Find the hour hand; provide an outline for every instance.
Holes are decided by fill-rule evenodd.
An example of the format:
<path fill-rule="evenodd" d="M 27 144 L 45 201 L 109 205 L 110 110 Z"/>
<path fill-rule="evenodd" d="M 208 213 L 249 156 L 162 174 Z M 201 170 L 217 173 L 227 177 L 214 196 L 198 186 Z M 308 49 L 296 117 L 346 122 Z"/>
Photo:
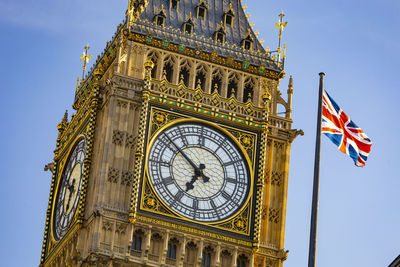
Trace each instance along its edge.
<path fill-rule="evenodd" d="M 188 192 L 190 190 L 194 189 L 194 184 L 198 178 L 198 176 L 197 175 L 193 175 L 191 181 L 186 183 L 186 192 Z"/>
<path fill-rule="evenodd" d="M 197 174 L 197 175 L 202 177 L 204 183 L 205 183 L 209 182 L 210 178 L 206 176 L 203 172 L 204 169 L 206 168 L 204 164 L 200 164 L 199 168 L 199 172 L 195 174 Z"/>

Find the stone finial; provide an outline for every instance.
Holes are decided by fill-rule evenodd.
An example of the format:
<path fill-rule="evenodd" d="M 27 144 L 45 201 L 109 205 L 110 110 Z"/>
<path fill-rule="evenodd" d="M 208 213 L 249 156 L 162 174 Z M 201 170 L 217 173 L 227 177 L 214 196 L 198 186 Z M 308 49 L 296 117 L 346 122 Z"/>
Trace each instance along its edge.
<path fill-rule="evenodd" d="M 184 78 L 185 80 L 183 73 L 181 76 L 180 74 L 180 79 L 179 83 L 182 84 L 184 84 Z"/>
<path fill-rule="evenodd" d="M 197 83 L 196 89 L 201 89 L 202 87 L 201 88 L 202 84 L 201 79 L 199 79 L 198 78 Z"/>
<path fill-rule="evenodd" d="M 287 103 L 288 105 L 288 109 L 286 115 L 287 118 L 291 119 L 292 117 L 292 99 L 294 91 L 293 90 L 294 86 L 293 83 L 293 79 L 292 74 L 289 79 L 288 90 L 287 89 L 288 99 Z"/>
<path fill-rule="evenodd" d="M 292 75 L 290 75 L 289 82 L 289 89 L 293 89 L 293 79 Z"/>
<path fill-rule="evenodd" d="M 218 92 L 219 88 L 218 84 L 216 82 L 213 89 L 213 93 L 216 92 Z"/>
<path fill-rule="evenodd" d="M 63 123 L 68 123 L 68 110 L 66 110 L 64 114 L 64 116 L 62 120 Z"/>
<path fill-rule="evenodd" d="M 59 136 L 63 133 L 68 124 L 68 110 L 66 110 L 64 116 L 62 120 L 58 125 L 57 127 L 59 132 Z"/>

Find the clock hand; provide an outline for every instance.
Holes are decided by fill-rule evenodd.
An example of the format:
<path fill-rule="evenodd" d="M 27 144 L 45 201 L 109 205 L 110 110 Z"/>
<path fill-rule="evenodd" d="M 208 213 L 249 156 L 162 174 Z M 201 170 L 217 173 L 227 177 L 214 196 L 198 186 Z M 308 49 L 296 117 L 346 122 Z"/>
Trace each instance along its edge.
<path fill-rule="evenodd" d="M 176 148 L 183 156 L 188 163 L 194 168 L 195 172 L 195 176 L 199 177 L 200 175 L 203 179 L 203 182 L 206 183 L 211 179 L 204 175 L 202 170 L 205 169 L 205 165 L 204 164 L 200 164 L 200 167 L 197 167 L 195 163 L 183 152 L 183 150 L 178 147 L 168 135 L 164 133 L 164 134 L 167 138 Z M 197 181 L 197 178 L 196 179 Z"/>
<path fill-rule="evenodd" d="M 68 189 L 70 192 L 66 208 L 68 212 L 69 209 L 69 205 L 72 197 L 72 195 L 74 191 L 74 186 L 76 181 L 74 178 L 71 185 L 69 183 L 68 185 Z"/>
<path fill-rule="evenodd" d="M 206 176 L 203 172 L 203 170 L 207 167 L 203 164 L 200 164 L 199 168 L 200 172 L 201 173 L 199 173 L 202 178 L 203 178 L 203 182 L 205 183 L 209 182 L 210 178 Z"/>
<path fill-rule="evenodd" d="M 199 173 L 195 173 L 195 175 L 193 175 L 191 181 L 186 183 L 186 192 L 187 192 L 192 189 L 194 189 L 194 184 L 197 180 L 200 177 L 204 178 L 203 179 L 204 184 L 205 183 L 209 182 L 210 178 L 205 175 L 204 176 L 203 169 L 205 169 L 205 165 L 204 164 L 200 164 Z"/>
<path fill-rule="evenodd" d="M 194 183 L 197 181 L 198 177 L 199 176 L 193 175 L 191 181 L 186 183 L 186 192 L 188 192 L 190 190 L 194 189 Z"/>
<path fill-rule="evenodd" d="M 199 176 L 200 176 L 200 170 L 193 162 L 183 151 L 183 150 L 178 147 L 167 134 L 164 133 L 164 134 L 167 138 L 183 156 L 188 163 L 195 169 L 195 174 Z"/>

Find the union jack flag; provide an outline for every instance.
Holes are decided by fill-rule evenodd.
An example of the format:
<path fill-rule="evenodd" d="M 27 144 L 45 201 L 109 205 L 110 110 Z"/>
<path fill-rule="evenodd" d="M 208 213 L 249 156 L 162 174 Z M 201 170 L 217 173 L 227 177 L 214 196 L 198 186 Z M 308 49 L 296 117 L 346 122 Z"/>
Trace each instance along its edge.
<path fill-rule="evenodd" d="M 368 136 L 364 133 L 362 129 L 357 126 L 324 90 L 323 96 L 322 117 L 322 132 L 336 145 L 337 145 L 340 151 L 350 156 L 354 161 L 356 166 L 360 167 L 364 166 L 371 149 L 372 143 Z"/>

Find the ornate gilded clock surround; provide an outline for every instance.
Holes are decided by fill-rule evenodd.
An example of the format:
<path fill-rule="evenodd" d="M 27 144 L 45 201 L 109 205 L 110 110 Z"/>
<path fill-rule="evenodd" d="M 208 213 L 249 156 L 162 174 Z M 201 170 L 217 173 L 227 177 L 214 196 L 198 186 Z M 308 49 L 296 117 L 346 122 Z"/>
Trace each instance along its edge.
<path fill-rule="evenodd" d="M 221 235 L 217 232 L 227 233 L 234 236 L 235 243 L 241 243 L 245 242 L 247 246 L 253 246 L 255 237 L 253 229 L 255 228 L 254 218 L 257 217 L 255 213 L 255 191 L 255 181 L 252 183 L 249 195 L 245 205 L 241 208 L 239 212 L 227 220 L 215 224 L 211 227 L 188 219 L 180 218 L 168 209 L 158 198 L 150 186 L 143 162 L 142 163 L 143 182 L 140 186 L 140 196 L 138 196 L 138 214 L 137 218 L 141 221 L 145 221 L 154 218 L 160 218 L 166 222 L 170 221 L 175 224 L 180 224 L 185 225 L 186 231 L 196 233 L 202 232 L 201 228 L 207 229 L 212 232 L 215 232 L 215 238 L 220 239 Z M 183 119 L 191 119 L 201 121 L 211 121 L 203 117 L 193 114 L 181 111 L 176 111 L 157 105 L 154 101 L 150 101 L 146 118 L 147 132 L 144 143 L 148 149 L 150 141 L 156 132 L 167 125 Z M 230 124 L 224 124 L 222 120 L 215 120 L 211 123 L 226 130 L 238 145 L 243 148 L 243 152 L 249 160 L 251 168 L 251 179 L 254 179 L 258 170 L 257 149 L 261 135 L 258 127 L 254 127 L 254 131 L 237 127 L 227 126 Z"/>
<path fill-rule="evenodd" d="M 63 120 L 58 126 L 59 134 L 57 140 L 56 148 L 54 152 L 54 169 L 52 173 L 52 178 L 44 234 L 41 257 L 41 263 L 55 255 L 65 242 L 69 242 L 76 232 L 81 226 L 83 222 L 89 173 L 92 160 L 93 147 L 96 121 L 99 103 L 99 97 L 100 91 L 98 77 L 97 78 L 90 91 L 86 91 L 86 97 L 77 108 L 77 112 L 72 118 L 70 122 Z M 56 199 L 59 181 L 64 167 L 69 156 L 70 150 L 73 149 L 74 145 L 80 138 L 85 138 L 86 142 L 86 155 L 84 159 L 84 165 L 82 181 L 82 187 L 80 192 L 78 205 L 69 228 L 62 239 L 58 241 L 54 238 L 52 226 L 53 214 L 52 212 L 54 203 Z"/>

